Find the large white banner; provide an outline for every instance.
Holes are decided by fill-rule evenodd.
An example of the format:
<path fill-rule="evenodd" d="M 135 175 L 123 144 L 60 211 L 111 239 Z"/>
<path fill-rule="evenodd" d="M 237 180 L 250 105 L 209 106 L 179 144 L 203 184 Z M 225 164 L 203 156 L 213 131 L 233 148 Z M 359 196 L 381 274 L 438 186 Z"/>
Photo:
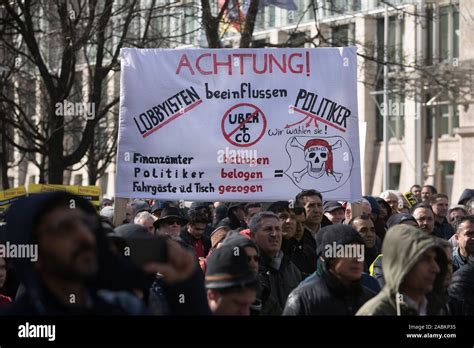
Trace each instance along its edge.
<path fill-rule="evenodd" d="M 210 50 L 122 49 L 120 120 L 116 196 L 132 198 L 156 198 L 165 200 L 248 201 L 269 201 L 290 199 L 303 189 L 315 189 L 321 192 L 325 200 L 355 200 L 361 198 L 361 188 L 356 79 L 356 48 L 293 49 L 230 49 Z"/>

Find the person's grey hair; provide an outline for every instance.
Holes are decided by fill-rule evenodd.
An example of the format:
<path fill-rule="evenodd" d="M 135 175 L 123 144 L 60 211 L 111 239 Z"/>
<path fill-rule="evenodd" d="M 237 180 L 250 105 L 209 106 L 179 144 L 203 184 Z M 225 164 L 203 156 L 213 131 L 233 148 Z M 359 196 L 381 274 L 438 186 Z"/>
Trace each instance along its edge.
<path fill-rule="evenodd" d="M 251 232 L 255 234 L 260 228 L 260 226 L 263 220 L 269 218 L 273 218 L 278 220 L 279 221 L 280 220 L 278 216 L 274 213 L 270 211 L 264 211 L 256 214 L 252 217 L 249 223 L 249 228 Z"/>
<path fill-rule="evenodd" d="M 371 206 L 370 202 L 366 199 L 364 198 L 362 198 L 356 201 L 353 201 L 352 203 L 356 203 L 363 204 L 367 205 L 371 207 Z M 346 204 L 346 209 L 350 209 L 349 210 L 351 209 L 351 201 L 350 203 L 349 200 Z"/>
<path fill-rule="evenodd" d="M 398 207 L 399 209 L 403 208 L 403 204 L 406 199 L 405 199 L 400 191 L 392 190 L 386 190 L 381 193 L 379 197 L 380 197 L 385 200 L 391 196 L 395 196 L 398 202 Z"/>
<path fill-rule="evenodd" d="M 448 215 L 452 212 L 457 210 L 461 210 L 464 214 L 465 215 L 469 214 L 468 213 L 466 209 L 465 210 L 465 206 L 461 205 L 457 205 L 453 207 L 448 210 Z"/>
<path fill-rule="evenodd" d="M 150 220 L 155 221 L 155 217 L 150 213 L 145 211 L 141 212 L 140 212 L 135 216 L 134 220 L 134 224 L 142 225 L 147 219 L 152 219 Z"/>

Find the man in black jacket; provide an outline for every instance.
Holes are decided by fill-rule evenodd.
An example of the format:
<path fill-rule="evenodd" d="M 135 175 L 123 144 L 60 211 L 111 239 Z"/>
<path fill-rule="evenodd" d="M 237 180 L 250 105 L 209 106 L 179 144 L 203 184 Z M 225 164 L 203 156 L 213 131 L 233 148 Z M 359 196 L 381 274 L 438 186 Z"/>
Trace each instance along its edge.
<path fill-rule="evenodd" d="M 453 275 L 451 283 L 448 289 L 450 311 L 452 315 L 465 315 L 474 316 L 474 256 L 470 256 L 467 264 L 462 267 L 457 271 Z"/>
<path fill-rule="evenodd" d="M 261 288 L 257 297 L 261 301 L 262 305 L 261 315 L 281 315 L 289 293 L 297 286 L 302 279 L 301 273 L 298 269 L 281 250 L 282 240 L 282 235 L 281 222 L 278 216 L 272 212 L 265 211 L 255 215 L 250 221 L 250 230 L 254 234 L 256 242 L 260 252 L 259 279 Z"/>
<path fill-rule="evenodd" d="M 310 274 L 316 270 L 317 257 L 316 254 L 316 235 L 322 227 L 332 224 L 327 217 L 324 216 L 323 211 L 323 198 L 320 192 L 310 189 L 312 190 L 305 190 L 299 193 L 296 197 L 296 203 L 300 206 L 304 207 L 306 219 L 304 226 L 304 232 L 302 240 L 304 253 L 305 253 L 309 261 L 311 267 Z"/>
<path fill-rule="evenodd" d="M 363 269 L 364 242 L 360 235 L 352 228 L 346 225 L 334 225 L 323 228 L 322 242 L 318 249 L 323 260 L 323 271 L 320 278 L 295 289 L 289 296 L 284 310 L 283 315 L 354 315 L 363 304 L 375 295 L 372 291 L 362 286 L 360 282 Z"/>
<path fill-rule="evenodd" d="M 434 215 L 434 220 L 435 224 L 433 234 L 438 237 L 448 240 L 452 237 L 454 233 L 454 229 L 449 223 L 447 219 L 448 209 L 449 205 L 448 200 L 448 196 L 444 194 L 440 193 L 432 196 L 430 202 Z"/>

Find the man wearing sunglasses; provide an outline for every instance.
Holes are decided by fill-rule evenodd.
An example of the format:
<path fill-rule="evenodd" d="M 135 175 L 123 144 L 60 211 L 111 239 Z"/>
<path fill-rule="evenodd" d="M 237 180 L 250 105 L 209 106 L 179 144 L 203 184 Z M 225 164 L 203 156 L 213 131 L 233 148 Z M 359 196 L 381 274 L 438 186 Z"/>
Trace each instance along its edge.
<path fill-rule="evenodd" d="M 179 209 L 175 207 L 167 207 L 162 210 L 159 220 L 158 218 L 154 223 L 154 226 L 158 235 L 162 235 L 167 236 L 175 240 L 179 240 L 180 238 L 181 227 L 186 224 L 187 220 L 181 216 Z"/>

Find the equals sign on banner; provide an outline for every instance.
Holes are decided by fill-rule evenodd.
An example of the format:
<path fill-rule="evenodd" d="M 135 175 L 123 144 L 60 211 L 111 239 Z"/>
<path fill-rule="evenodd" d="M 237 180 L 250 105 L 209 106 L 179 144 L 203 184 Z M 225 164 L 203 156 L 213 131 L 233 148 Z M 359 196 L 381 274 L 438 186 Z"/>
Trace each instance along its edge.
<path fill-rule="evenodd" d="M 274 176 L 277 177 L 283 177 L 283 170 L 275 170 L 275 172 Z"/>

